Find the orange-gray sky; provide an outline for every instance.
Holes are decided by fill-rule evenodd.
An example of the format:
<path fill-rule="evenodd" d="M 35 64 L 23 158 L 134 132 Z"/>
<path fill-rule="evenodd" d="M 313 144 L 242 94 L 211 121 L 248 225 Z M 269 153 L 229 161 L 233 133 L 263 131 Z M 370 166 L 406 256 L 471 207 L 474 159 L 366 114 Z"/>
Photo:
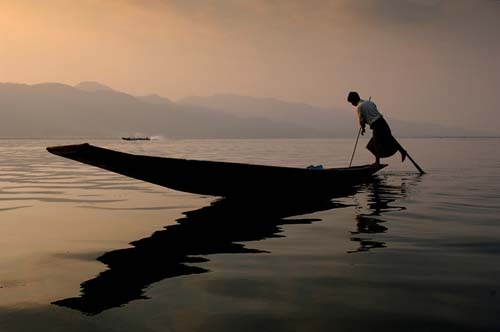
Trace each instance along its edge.
<path fill-rule="evenodd" d="M 25 83 L 56 82 L 74 84 L 84 80 L 94 80 L 133 94 L 148 94 L 153 92 L 174 99 L 192 95 L 208 95 L 216 93 L 231 93 L 306 102 L 314 105 L 350 108 L 345 102 L 346 93 L 352 89 L 373 97 L 384 114 L 406 120 L 433 122 L 474 129 L 486 129 L 500 134 L 500 117 L 494 100 L 500 87 L 500 41 L 500 1 L 490 0 L 212 0 L 0 0 L 0 81 Z"/>

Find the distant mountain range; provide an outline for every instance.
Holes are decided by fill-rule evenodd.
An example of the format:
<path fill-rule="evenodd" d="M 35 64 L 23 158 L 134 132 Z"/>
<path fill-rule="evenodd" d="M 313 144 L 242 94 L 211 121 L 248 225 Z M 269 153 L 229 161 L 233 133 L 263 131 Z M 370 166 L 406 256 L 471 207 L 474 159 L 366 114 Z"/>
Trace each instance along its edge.
<path fill-rule="evenodd" d="M 83 82 L 73 86 L 56 83 L 48 83 L 31 85 L 7 83 L 0 83 L 0 138 L 28 138 L 85 137 L 104 138 L 130 136 L 138 133 L 149 136 L 158 135 L 175 138 L 308 138 L 353 137 L 357 134 L 356 113 L 343 110 L 321 108 L 299 103 L 291 103 L 274 99 L 269 99 L 232 95 L 216 95 L 209 97 L 191 97 L 175 102 L 157 95 L 135 96 L 120 92 L 96 82 Z M 400 136 L 412 137 L 447 136 L 483 136 L 488 134 L 426 124 L 418 124 L 389 119 L 393 130 Z"/>

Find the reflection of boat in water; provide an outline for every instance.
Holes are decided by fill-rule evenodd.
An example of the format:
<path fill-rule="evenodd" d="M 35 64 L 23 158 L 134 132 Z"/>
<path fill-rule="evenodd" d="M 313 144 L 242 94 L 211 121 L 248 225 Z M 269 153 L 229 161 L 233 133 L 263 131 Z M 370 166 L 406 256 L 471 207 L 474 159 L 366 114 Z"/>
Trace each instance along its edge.
<path fill-rule="evenodd" d="M 363 182 L 372 178 L 373 174 L 387 165 L 369 165 L 346 168 L 314 169 L 270 166 L 235 163 L 167 158 L 129 154 L 93 146 L 88 144 L 76 145 L 60 146 L 47 148 L 49 152 L 54 154 L 141 180 L 184 192 L 225 197 L 233 197 L 280 194 L 295 195 L 324 195 L 343 187 Z"/>
<path fill-rule="evenodd" d="M 287 218 L 344 207 L 345 205 L 335 202 L 335 198 L 351 196 L 364 191 L 368 196 L 368 214 L 355 216 L 357 229 L 349 240 L 359 244 L 359 249 L 350 252 L 365 252 L 371 249 L 385 247 L 385 243 L 371 238 L 374 234 L 387 232 L 388 228 L 380 224 L 386 222 L 378 217 L 381 212 L 399 208 L 389 205 L 403 194 L 396 187 L 381 183 L 380 179 L 375 179 L 373 183 L 361 186 L 352 186 L 323 197 L 297 197 L 292 199 L 281 196 L 269 197 L 258 200 L 240 199 L 220 199 L 205 207 L 184 213 L 185 217 L 177 220 L 178 223 L 156 232 L 150 236 L 130 243 L 132 247 L 108 252 L 97 259 L 109 268 L 92 279 L 81 283 L 81 296 L 56 301 L 54 304 L 80 311 L 86 314 L 93 315 L 112 308 L 122 306 L 134 300 L 146 299 L 145 290 L 149 285 L 168 278 L 210 272 L 206 269 L 192 264 L 209 261 L 208 256 L 215 254 L 258 254 L 266 251 L 246 247 L 245 242 L 263 240 L 269 238 L 284 237 L 280 226 L 290 224 L 305 224 L 320 221 L 306 216 L 292 219 Z"/>
<path fill-rule="evenodd" d="M 148 141 L 152 139 L 149 137 L 122 137 L 122 140 L 131 141 Z"/>
<path fill-rule="evenodd" d="M 257 254 L 265 251 L 249 248 L 239 242 L 255 241 L 281 236 L 281 225 L 311 223 L 319 219 L 285 219 L 293 216 L 302 215 L 343 206 L 332 201 L 330 196 L 322 199 L 291 201 L 278 198 L 255 201 L 224 199 L 216 201 L 210 205 L 197 210 L 185 212 L 185 217 L 178 220 L 178 223 L 156 232 L 150 236 L 131 243 L 132 247 L 108 252 L 97 259 L 110 268 L 96 277 L 81 284 L 82 290 L 81 296 L 57 301 L 53 304 L 78 310 L 89 315 L 97 314 L 105 310 L 121 306 L 131 301 L 147 298 L 143 292 L 146 287 L 161 280 L 178 276 L 205 273 L 209 270 L 191 264 L 208 261 L 207 255 L 233 253 L 237 254 L 250 253 Z M 351 188 L 338 195 L 350 195 L 355 193 L 355 189 Z"/>

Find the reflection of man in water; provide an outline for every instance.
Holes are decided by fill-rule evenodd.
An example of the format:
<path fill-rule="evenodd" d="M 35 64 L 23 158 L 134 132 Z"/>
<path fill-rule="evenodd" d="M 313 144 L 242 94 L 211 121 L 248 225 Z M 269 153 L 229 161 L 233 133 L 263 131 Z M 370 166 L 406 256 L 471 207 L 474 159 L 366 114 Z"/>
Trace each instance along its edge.
<path fill-rule="evenodd" d="M 406 157 L 406 152 L 392 135 L 390 128 L 378 110 L 376 105 L 370 100 L 366 101 L 361 99 L 357 92 L 350 92 L 347 99 L 353 106 L 357 107 L 357 110 L 362 136 L 365 132 L 365 127 L 367 123 L 373 131 L 373 135 L 366 148 L 376 157 L 375 165 L 380 163 L 380 158 L 385 158 L 393 156 L 398 150 L 401 154 L 403 162 Z"/>

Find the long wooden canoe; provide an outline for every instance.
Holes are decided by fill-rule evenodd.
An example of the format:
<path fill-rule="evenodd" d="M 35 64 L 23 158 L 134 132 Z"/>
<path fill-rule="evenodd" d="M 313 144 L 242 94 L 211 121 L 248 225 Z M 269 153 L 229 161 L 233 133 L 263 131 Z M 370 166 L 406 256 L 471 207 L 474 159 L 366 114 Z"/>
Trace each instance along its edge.
<path fill-rule="evenodd" d="M 368 180 L 378 171 L 388 165 L 366 165 L 347 168 L 313 169 L 271 166 L 224 162 L 180 159 L 130 154 L 85 144 L 58 146 L 46 148 L 50 153 L 137 179 L 180 191 L 204 195 L 231 197 L 274 195 L 289 195 L 306 196 L 325 195 Z"/>

